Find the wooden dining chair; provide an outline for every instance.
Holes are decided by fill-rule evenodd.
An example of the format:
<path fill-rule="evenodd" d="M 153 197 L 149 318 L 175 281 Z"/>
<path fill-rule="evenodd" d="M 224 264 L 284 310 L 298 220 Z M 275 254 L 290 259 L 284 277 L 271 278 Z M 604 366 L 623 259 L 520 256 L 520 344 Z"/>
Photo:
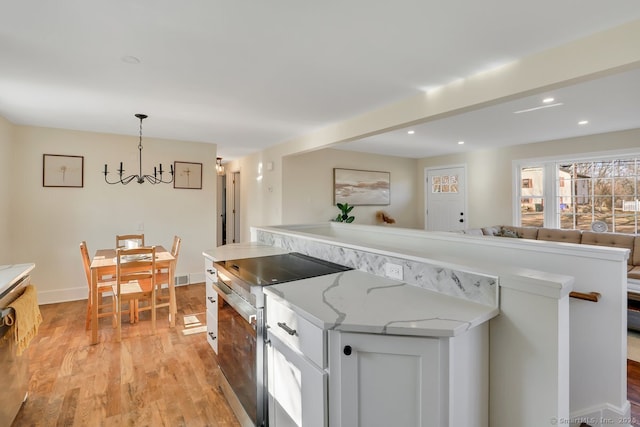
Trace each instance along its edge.
<path fill-rule="evenodd" d="M 138 247 L 145 246 L 144 234 L 128 234 L 124 235 L 116 235 L 116 248 L 126 247 L 126 241 L 133 241 L 138 243 Z"/>
<path fill-rule="evenodd" d="M 165 295 L 161 295 L 161 291 L 162 285 L 169 285 L 169 268 L 159 268 L 156 275 L 156 284 L 158 287 L 158 298 L 166 299 L 169 297 Z M 180 246 L 182 242 L 181 238 L 177 236 L 173 236 L 173 243 L 171 246 L 171 254 L 176 259 L 173 261 L 174 269 L 174 275 L 175 273 L 175 267 L 178 263 L 178 256 L 180 253 Z"/>
<path fill-rule="evenodd" d="M 114 329 L 116 326 L 116 310 L 115 299 L 109 296 L 109 302 L 104 302 L 104 294 L 112 291 L 112 286 L 116 281 L 109 279 L 98 278 L 97 286 L 98 300 L 98 318 L 108 317 L 112 317 L 112 322 Z M 80 243 L 80 251 L 88 287 L 88 300 L 85 326 L 87 330 L 90 328 L 91 321 L 92 299 L 91 273 L 90 268 L 91 262 L 86 242 L 85 240 Z"/>
<path fill-rule="evenodd" d="M 155 277 L 156 271 L 155 246 L 130 249 L 118 248 L 116 258 L 116 283 L 111 287 L 116 301 L 116 314 L 117 340 L 121 342 L 122 330 L 122 324 L 123 304 L 127 302 L 130 314 L 137 320 L 139 311 L 145 309 L 151 310 L 152 331 L 156 331 L 156 282 Z M 148 300 L 148 307 L 139 307 L 139 303 Z"/>
<path fill-rule="evenodd" d="M 168 289 L 170 285 L 169 268 L 162 268 L 157 270 L 156 280 L 158 304 L 157 307 L 161 307 L 170 306 L 170 299 L 171 293 Z M 171 251 L 172 256 L 175 258 L 174 262 L 174 275 L 175 273 L 175 267 L 177 263 L 181 245 L 181 238 L 176 235 L 173 240 Z M 167 285 L 167 293 L 163 291 L 163 285 Z"/>

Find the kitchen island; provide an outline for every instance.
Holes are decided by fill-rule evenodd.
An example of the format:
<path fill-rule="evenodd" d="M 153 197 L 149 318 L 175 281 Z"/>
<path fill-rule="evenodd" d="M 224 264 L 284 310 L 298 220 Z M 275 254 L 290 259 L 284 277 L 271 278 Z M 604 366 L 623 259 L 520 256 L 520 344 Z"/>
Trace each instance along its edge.
<path fill-rule="evenodd" d="M 274 285 L 265 289 L 269 364 L 269 417 L 271 425 L 336 426 L 377 425 L 448 426 L 454 425 L 488 426 L 488 390 L 489 342 L 487 321 L 499 314 L 497 308 L 460 299 L 361 271 L 353 270 L 345 272 Z"/>
<path fill-rule="evenodd" d="M 492 427 L 539 427 L 555 420 L 600 419 L 614 425 L 628 425 L 623 421 L 629 418 L 630 409 L 626 389 L 626 273 L 629 250 L 620 248 L 450 233 L 388 227 L 328 222 L 324 223 L 252 227 L 251 240 L 335 262 L 339 259 L 346 265 L 384 277 L 391 266 L 394 273 L 400 270 L 405 283 L 463 299 L 498 307 L 501 314 L 490 320 L 489 423 Z M 601 298 L 596 303 L 568 297 L 571 291 L 600 294 Z"/>
<path fill-rule="evenodd" d="M 288 282 L 265 287 L 268 373 L 268 413 L 271 425 L 342 426 L 369 424 L 371 420 L 405 423 L 409 425 L 432 426 L 464 425 L 483 427 L 488 425 L 488 387 L 489 351 L 488 321 L 500 313 L 497 307 L 425 289 L 396 280 L 356 270 Z M 217 276 L 214 261 L 273 255 L 286 252 L 283 248 L 253 242 L 224 246 L 204 252 L 207 281 L 207 318 L 210 343 L 217 353 L 217 310 L 220 299 L 213 290 Z M 377 375 L 357 375 L 354 364 L 368 369 Z M 338 349 L 351 348 L 348 356 Z M 481 274 L 476 281 L 487 279 Z M 380 406 L 380 398 L 388 403 Z"/>

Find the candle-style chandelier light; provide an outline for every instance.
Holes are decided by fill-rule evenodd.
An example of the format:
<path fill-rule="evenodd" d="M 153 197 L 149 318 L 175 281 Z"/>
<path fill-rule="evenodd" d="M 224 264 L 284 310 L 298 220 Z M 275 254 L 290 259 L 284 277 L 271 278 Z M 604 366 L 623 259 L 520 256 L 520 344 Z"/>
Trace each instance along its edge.
<path fill-rule="evenodd" d="M 161 162 L 159 165 L 159 169 L 155 167 L 153 175 L 146 174 L 142 175 L 142 121 L 148 117 L 147 115 L 138 113 L 134 115 L 140 120 L 139 131 L 139 142 L 138 146 L 139 154 L 139 173 L 136 175 L 133 174 L 123 177 L 124 170 L 123 167 L 123 162 L 120 162 L 120 168 L 117 170 L 118 174 L 118 179 L 114 181 L 109 181 L 107 178 L 108 173 L 107 163 L 104 167 L 104 173 L 105 181 L 109 184 L 116 184 L 120 183 L 125 185 L 133 181 L 141 184 L 146 181 L 152 184 L 167 183 L 165 184 L 172 183 L 174 178 L 174 172 L 173 165 L 170 165 L 170 180 L 163 180 L 163 171 Z"/>

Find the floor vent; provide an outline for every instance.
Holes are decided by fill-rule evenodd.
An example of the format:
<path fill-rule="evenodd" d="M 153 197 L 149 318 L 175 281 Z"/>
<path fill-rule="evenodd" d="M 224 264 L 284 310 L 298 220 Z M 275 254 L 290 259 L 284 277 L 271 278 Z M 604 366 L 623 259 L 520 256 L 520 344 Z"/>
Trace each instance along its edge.
<path fill-rule="evenodd" d="M 183 275 L 181 276 L 176 276 L 175 279 L 175 285 L 182 285 L 187 284 L 189 283 L 188 276 L 189 275 Z"/>

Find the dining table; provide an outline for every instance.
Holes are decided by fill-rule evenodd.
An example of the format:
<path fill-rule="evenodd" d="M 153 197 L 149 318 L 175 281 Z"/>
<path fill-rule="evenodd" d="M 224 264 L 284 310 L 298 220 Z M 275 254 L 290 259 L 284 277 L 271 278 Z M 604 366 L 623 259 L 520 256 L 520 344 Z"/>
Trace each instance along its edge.
<path fill-rule="evenodd" d="M 98 278 L 106 276 L 111 276 L 115 277 L 116 271 L 116 249 L 110 248 L 108 249 L 98 249 L 92 259 L 90 267 L 91 273 L 91 288 L 92 306 L 91 314 L 92 318 L 91 323 L 91 344 L 98 344 L 98 294 L 97 290 Z M 156 245 L 156 269 L 168 269 L 169 311 L 169 319 L 170 327 L 175 327 L 175 323 L 177 312 L 175 293 L 175 285 L 174 281 L 176 260 L 174 256 L 162 246 Z"/>

